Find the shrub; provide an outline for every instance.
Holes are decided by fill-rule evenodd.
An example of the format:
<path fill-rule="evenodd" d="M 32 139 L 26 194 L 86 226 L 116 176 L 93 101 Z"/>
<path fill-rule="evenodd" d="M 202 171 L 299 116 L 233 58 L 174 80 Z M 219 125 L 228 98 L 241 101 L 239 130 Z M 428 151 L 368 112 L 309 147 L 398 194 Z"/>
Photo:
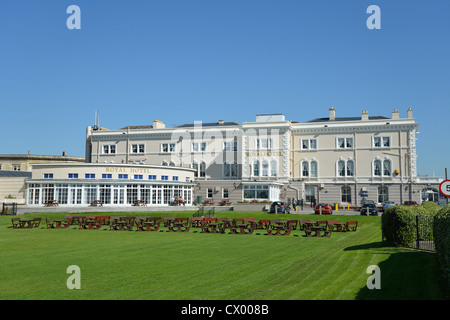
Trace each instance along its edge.
<path fill-rule="evenodd" d="M 450 205 L 447 205 L 438 211 L 438 212 L 434 217 L 434 238 L 435 246 L 443 276 L 446 282 L 448 288 L 450 289 Z"/>
<path fill-rule="evenodd" d="M 438 205 L 429 203 L 428 205 L 414 207 L 404 206 L 392 206 L 386 209 L 386 210 L 381 217 L 383 238 L 385 238 L 388 242 L 399 245 L 412 247 L 417 238 L 417 221 L 419 226 L 419 240 L 433 240 L 433 218 L 440 207 Z"/>

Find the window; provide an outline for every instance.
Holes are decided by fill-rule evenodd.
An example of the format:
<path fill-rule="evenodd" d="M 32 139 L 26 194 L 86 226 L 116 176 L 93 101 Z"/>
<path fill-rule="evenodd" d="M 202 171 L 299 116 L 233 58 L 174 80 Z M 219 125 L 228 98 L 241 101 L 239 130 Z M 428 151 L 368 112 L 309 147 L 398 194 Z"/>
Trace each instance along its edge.
<path fill-rule="evenodd" d="M 317 139 L 313 138 L 315 139 L 302 139 L 301 142 L 301 149 L 306 150 L 316 150 L 317 148 Z"/>
<path fill-rule="evenodd" d="M 202 152 L 206 150 L 206 142 L 200 142 L 202 143 L 197 142 L 193 142 L 192 145 L 192 150 L 193 152 L 197 152 L 202 151 Z"/>
<path fill-rule="evenodd" d="M 233 163 L 229 163 L 225 162 L 223 166 L 224 170 L 224 177 L 226 178 L 237 177 L 238 175 L 238 166 L 236 161 Z"/>
<path fill-rule="evenodd" d="M 174 181 L 178 181 L 179 179 L 179 177 L 177 176 L 173 176 L 172 179 Z"/>
<path fill-rule="evenodd" d="M 303 161 L 301 166 L 302 170 L 302 176 L 304 177 L 308 177 L 309 175 L 309 165 L 308 161 Z"/>
<path fill-rule="evenodd" d="M 142 180 L 143 179 L 143 175 L 134 175 L 134 180 Z"/>
<path fill-rule="evenodd" d="M 224 146 L 223 151 L 237 151 L 237 141 L 232 141 L 228 142 L 224 142 Z"/>
<path fill-rule="evenodd" d="M 265 138 L 263 139 L 256 139 L 256 149 L 272 149 L 273 147 L 273 142 L 271 138 Z M 236 149 L 237 149 L 237 142 L 236 144 Z M 238 151 L 236 150 L 234 150 L 234 151 Z"/>
<path fill-rule="evenodd" d="M 340 149 L 349 149 L 353 148 L 353 138 L 351 137 L 345 137 L 341 138 L 337 138 L 337 148 Z"/>
<path fill-rule="evenodd" d="M 161 180 L 168 180 L 168 176 L 161 176 Z"/>
<path fill-rule="evenodd" d="M 346 169 L 347 176 L 354 176 L 354 161 L 352 160 L 348 160 L 347 163 L 347 171 Z"/>
<path fill-rule="evenodd" d="M 102 174 L 102 179 L 111 179 L 112 178 L 112 174 Z"/>
<path fill-rule="evenodd" d="M 244 198 L 245 200 L 254 199 L 269 199 L 269 187 L 266 185 L 245 185 L 244 188 Z"/>
<path fill-rule="evenodd" d="M 118 174 L 118 178 L 121 179 L 128 179 L 128 174 Z"/>
<path fill-rule="evenodd" d="M 161 146 L 161 152 L 164 153 L 170 153 L 175 152 L 175 143 L 162 143 Z"/>
<path fill-rule="evenodd" d="M 156 175 L 149 175 L 148 178 L 150 180 L 156 180 Z"/>
<path fill-rule="evenodd" d="M 222 198 L 224 199 L 228 199 L 229 197 L 229 189 L 227 188 L 223 188 L 222 191 Z"/>
<path fill-rule="evenodd" d="M 373 147 L 376 148 L 386 148 L 390 147 L 390 137 L 386 136 L 377 136 L 373 137 Z"/>
<path fill-rule="evenodd" d="M 76 173 L 69 173 L 68 176 L 69 179 L 77 179 L 78 178 L 78 174 Z"/>
<path fill-rule="evenodd" d="M 44 173 L 44 179 L 53 179 L 53 174 L 51 173 Z"/>
<path fill-rule="evenodd" d="M 314 160 L 310 162 L 310 176 L 313 177 L 318 177 L 318 162 Z"/>
<path fill-rule="evenodd" d="M 378 202 L 381 203 L 389 200 L 388 193 L 388 187 L 384 186 L 380 186 L 379 188 L 378 186 Z"/>
<path fill-rule="evenodd" d="M 376 158 L 373 162 L 373 175 L 376 176 L 391 176 L 392 174 L 392 165 L 391 160 L 387 159 L 381 160 Z"/>
<path fill-rule="evenodd" d="M 263 160 L 262 163 L 262 176 L 264 177 L 268 177 L 269 175 L 269 162 L 267 160 Z"/>
<path fill-rule="evenodd" d="M 144 144 L 132 144 L 131 147 L 131 153 L 144 153 Z"/>
<path fill-rule="evenodd" d="M 213 192 L 215 191 L 211 188 L 207 188 L 206 193 L 206 197 L 208 198 L 212 198 L 213 196 Z"/>
<path fill-rule="evenodd" d="M 260 174 L 260 162 L 259 160 L 255 160 L 253 163 L 253 176 L 259 176 Z"/>
<path fill-rule="evenodd" d="M 354 162 L 352 159 L 346 160 L 341 160 L 343 159 L 337 161 L 337 176 L 342 177 L 350 177 L 354 176 Z"/>
<path fill-rule="evenodd" d="M 13 171 L 21 171 L 21 166 L 19 165 L 13 165 Z"/>
<path fill-rule="evenodd" d="M 95 174 L 88 173 L 86 174 L 85 175 L 85 179 L 95 179 Z"/>
<path fill-rule="evenodd" d="M 116 152 L 116 146 L 114 145 L 103 145 L 103 154 L 115 154 Z"/>
<path fill-rule="evenodd" d="M 350 186 L 342 186 L 341 189 L 341 201 L 344 202 L 351 203 L 351 190 Z"/>
<path fill-rule="evenodd" d="M 277 176 L 278 166 L 277 161 L 275 160 L 271 160 L 270 165 L 271 175 L 272 177 L 276 177 Z"/>

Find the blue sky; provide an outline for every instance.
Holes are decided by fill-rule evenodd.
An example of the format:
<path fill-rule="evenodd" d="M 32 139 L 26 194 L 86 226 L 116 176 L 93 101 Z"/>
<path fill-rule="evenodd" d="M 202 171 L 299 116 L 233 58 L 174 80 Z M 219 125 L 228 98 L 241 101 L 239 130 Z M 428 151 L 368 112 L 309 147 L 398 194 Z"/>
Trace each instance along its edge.
<path fill-rule="evenodd" d="M 2 0 L 0 4 L 0 61 L 1 153 L 12 154 L 60 154 L 65 150 L 69 155 L 84 156 L 85 128 L 94 124 L 96 109 L 99 114 L 101 126 L 116 129 L 129 125 L 151 124 L 156 118 L 171 126 L 197 121 L 212 122 L 219 120 L 243 122 L 254 121 L 256 113 L 284 113 L 288 120 L 301 122 L 328 115 L 329 106 L 334 106 L 337 116 L 359 116 L 364 109 L 371 115 L 391 116 L 392 109 L 398 108 L 401 117 L 407 117 L 407 109 L 411 107 L 419 128 L 417 146 L 419 175 L 444 175 L 444 167 L 450 167 L 450 145 L 448 137 L 450 114 L 450 52 L 449 1 L 321 0 L 136 0 L 38 1 Z M 366 27 L 367 7 L 373 4 L 381 8 L 381 30 L 370 30 Z M 68 30 L 66 8 L 73 3 L 81 8 L 81 30 Z"/>

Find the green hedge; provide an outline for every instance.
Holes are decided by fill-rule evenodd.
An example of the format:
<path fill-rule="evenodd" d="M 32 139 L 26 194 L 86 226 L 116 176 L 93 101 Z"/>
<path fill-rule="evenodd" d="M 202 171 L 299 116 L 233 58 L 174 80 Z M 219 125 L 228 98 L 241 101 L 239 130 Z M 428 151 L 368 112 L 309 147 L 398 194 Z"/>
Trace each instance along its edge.
<path fill-rule="evenodd" d="M 441 207 L 435 203 L 429 202 L 425 202 L 423 205 L 415 207 L 409 206 L 391 206 L 381 215 L 383 238 L 387 240 L 388 242 L 403 246 L 413 246 L 416 239 L 417 232 L 416 225 L 416 216 L 418 216 L 419 230 L 419 236 L 420 240 L 433 240 L 433 218 Z"/>
<path fill-rule="evenodd" d="M 445 206 L 445 207 L 438 211 L 434 218 L 434 238 L 435 246 L 443 276 L 450 290 L 450 205 Z"/>

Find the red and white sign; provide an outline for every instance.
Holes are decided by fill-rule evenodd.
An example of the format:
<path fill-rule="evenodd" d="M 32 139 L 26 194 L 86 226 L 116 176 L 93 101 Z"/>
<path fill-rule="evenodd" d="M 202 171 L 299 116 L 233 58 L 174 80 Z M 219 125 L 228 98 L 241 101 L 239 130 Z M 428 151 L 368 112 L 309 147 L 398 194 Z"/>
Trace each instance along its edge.
<path fill-rule="evenodd" d="M 439 188 L 440 193 L 446 197 L 450 197 L 450 180 L 445 180 L 440 183 Z"/>

